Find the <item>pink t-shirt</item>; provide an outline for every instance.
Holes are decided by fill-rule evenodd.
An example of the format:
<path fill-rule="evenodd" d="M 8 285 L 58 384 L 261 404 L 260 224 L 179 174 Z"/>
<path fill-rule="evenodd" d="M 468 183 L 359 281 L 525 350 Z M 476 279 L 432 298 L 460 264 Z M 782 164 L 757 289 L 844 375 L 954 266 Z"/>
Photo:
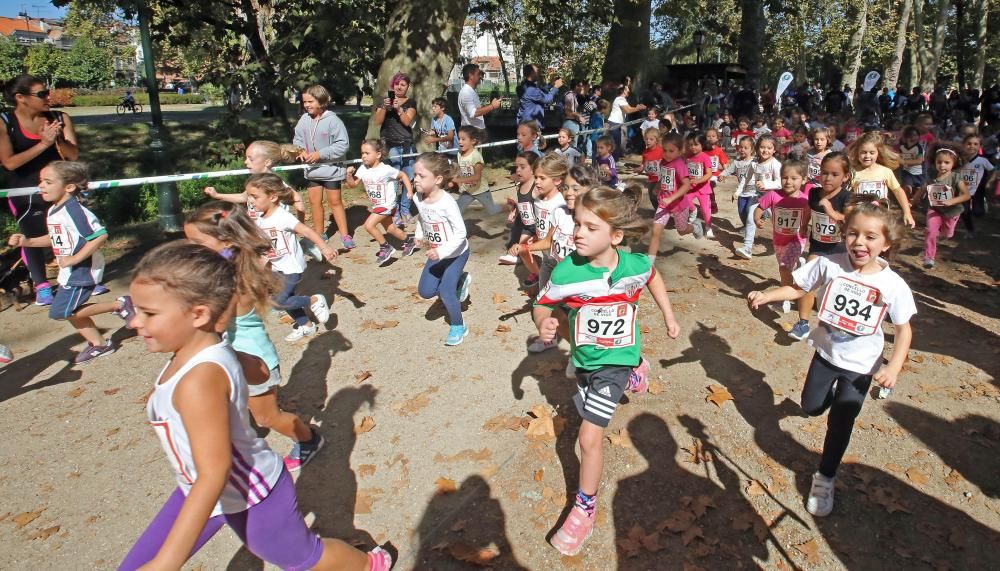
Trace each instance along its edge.
<path fill-rule="evenodd" d="M 711 159 L 706 152 L 701 152 L 696 155 L 685 158 L 689 178 L 693 180 L 701 178 L 707 173 L 713 172 Z M 694 186 L 690 192 L 691 194 L 696 193 L 706 195 L 711 194 L 712 190 L 710 180 L 706 180 L 706 182 Z"/>
<path fill-rule="evenodd" d="M 671 161 L 661 161 L 659 176 L 660 187 L 658 195 L 658 201 L 661 208 L 667 198 L 671 195 L 677 192 L 683 181 L 688 178 L 689 174 L 686 163 L 682 158 L 678 158 Z M 685 196 L 671 204 L 667 209 L 668 212 L 675 212 L 691 208 L 690 192 Z"/>
<path fill-rule="evenodd" d="M 772 132 L 772 135 L 781 142 L 781 146 L 780 150 L 781 154 L 786 155 L 791 148 L 791 144 L 792 132 L 786 128 L 782 128 Z"/>
<path fill-rule="evenodd" d="M 808 227 L 806 219 L 810 209 L 807 195 L 800 192 L 798 196 L 792 197 L 773 191 L 768 191 L 758 200 L 758 208 L 764 210 L 771 209 L 771 214 L 773 237 L 773 245 L 777 247 L 784 246 L 797 241 L 803 245 L 807 240 L 806 231 Z"/>

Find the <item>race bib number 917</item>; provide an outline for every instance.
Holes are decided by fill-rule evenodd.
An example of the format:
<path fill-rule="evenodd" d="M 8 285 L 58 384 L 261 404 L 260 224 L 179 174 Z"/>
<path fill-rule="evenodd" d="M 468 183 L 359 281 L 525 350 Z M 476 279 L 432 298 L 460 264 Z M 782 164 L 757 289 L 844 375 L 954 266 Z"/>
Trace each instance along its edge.
<path fill-rule="evenodd" d="M 878 330 L 887 308 L 882 301 L 880 290 L 867 285 L 841 276 L 832 281 L 827 289 L 818 312 L 819 320 L 845 332 L 858 336 L 872 335 Z"/>
<path fill-rule="evenodd" d="M 801 226 L 802 218 L 802 211 L 798 209 L 780 208 L 774 208 L 774 229 L 775 233 L 787 236 L 792 236 L 798 233 Z"/>
<path fill-rule="evenodd" d="M 606 349 L 628 347 L 634 345 L 635 339 L 635 308 L 630 302 L 620 303 L 585 305 L 577 312 L 575 326 L 576 346 L 593 345 Z"/>

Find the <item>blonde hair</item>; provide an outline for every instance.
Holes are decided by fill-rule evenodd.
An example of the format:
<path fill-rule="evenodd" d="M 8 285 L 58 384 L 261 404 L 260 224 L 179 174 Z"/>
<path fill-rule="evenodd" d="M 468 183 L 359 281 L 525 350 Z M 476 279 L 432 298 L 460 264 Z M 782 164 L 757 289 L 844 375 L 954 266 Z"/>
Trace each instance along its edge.
<path fill-rule="evenodd" d="M 849 157 L 852 165 L 856 170 L 860 170 L 860 162 L 859 158 L 861 145 L 871 144 L 876 147 L 877 155 L 876 162 L 892 170 L 896 170 L 899 166 L 901 157 L 886 145 L 883 138 L 879 133 L 872 131 L 863 134 L 848 146 L 847 151 Z"/>
<path fill-rule="evenodd" d="M 844 226 L 845 230 L 856 216 L 863 215 L 879 219 L 883 224 L 883 234 L 890 246 L 887 254 L 889 261 L 893 260 L 905 234 L 906 228 L 899 216 L 878 201 L 872 202 L 869 197 L 861 195 L 853 197 L 847 206 Z"/>
<path fill-rule="evenodd" d="M 446 155 L 432 152 L 425 152 L 417 157 L 416 162 L 421 164 L 430 171 L 433 175 L 442 177 L 441 188 L 447 188 L 450 182 L 455 175 L 455 167 L 449 160 Z"/>
<path fill-rule="evenodd" d="M 533 135 L 536 148 L 543 151 L 547 145 L 546 139 L 541 136 L 541 132 L 537 122 L 534 120 L 521 121 L 517 126 L 517 128 L 524 127 L 528 128 Z"/>
<path fill-rule="evenodd" d="M 658 142 L 661 135 L 660 130 L 654 127 L 650 127 L 643 131 L 643 139 L 652 135 L 657 138 Z"/>
<path fill-rule="evenodd" d="M 246 152 L 263 158 L 274 164 L 291 163 L 295 161 L 302 149 L 294 145 L 288 144 L 281 144 L 267 140 L 258 140 L 250 143 L 247 147 Z"/>
<path fill-rule="evenodd" d="M 620 191 L 604 186 L 595 187 L 588 190 L 577 198 L 577 203 L 596 214 L 600 218 L 609 224 L 613 230 L 621 230 L 626 238 L 640 238 L 648 231 L 648 224 L 639 214 L 638 205 L 644 190 L 638 185 L 633 183 L 628 185 L 624 191 Z"/>
<path fill-rule="evenodd" d="M 79 161 L 54 161 L 43 167 L 52 169 L 59 181 L 64 185 L 72 185 L 75 187 L 72 192 L 86 191 L 89 183 L 89 174 L 87 164 Z"/>
<path fill-rule="evenodd" d="M 260 173 L 249 176 L 245 185 L 246 188 L 254 188 L 262 191 L 268 196 L 277 196 L 279 202 L 292 206 L 295 202 L 295 190 L 288 186 L 278 175 L 271 173 Z"/>
<path fill-rule="evenodd" d="M 178 240 L 155 247 L 142 258 L 133 271 L 132 281 L 157 285 L 161 286 L 168 294 L 176 297 L 188 308 L 198 305 L 208 306 L 213 327 L 220 316 L 226 312 L 237 289 L 237 275 L 236 266 L 214 251 L 204 246 L 183 240 Z"/>
<path fill-rule="evenodd" d="M 551 178 L 561 180 L 557 186 L 558 190 L 562 190 L 564 186 L 564 182 L 569 170 L 569 166 L 566 160 L 563 156 L 556 154 L 546 154 L 540 158 L 532 170 L 536 172 L 540 171 Z"/>

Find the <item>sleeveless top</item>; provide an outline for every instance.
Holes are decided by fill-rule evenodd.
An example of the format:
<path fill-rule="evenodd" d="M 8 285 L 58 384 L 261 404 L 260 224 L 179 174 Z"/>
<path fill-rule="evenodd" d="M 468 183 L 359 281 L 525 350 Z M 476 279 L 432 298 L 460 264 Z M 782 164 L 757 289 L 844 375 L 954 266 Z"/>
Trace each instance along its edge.
<path fill-rule="evenodd" d="M 39 182 L 40 171 L 51 162 L 62 160 L 56 145 L 53 145 L 32 160 L 13 170 L 10 180 L 11 187 L 37 186 Z M 41 143 L 41 137 L 26 132 L 20 123 L 15 112 L 11 112 L 3 118 L 11 122 L 10 126 L 6 127 L 10 136 L 13 153 L 17 154 L 25 151 Z M 53 120 L 62 116 L 61 112 L 49 112 L 49 120 Z"/>
<path fill-rule="evenodd" d="M 147 414 L 175 474 L 179 488 L 187 496 L 197 478 L 189 437 L 179 412 L 175 409 L 172 400 L 177 384 L 191 369 L 202 363 L 214 363 L 224 370 L 230 381 L 229 416 L 232 462 L 229 478 L 211 515 L 239 513 L 261 502 L 268 496 L 283 470 L 283 463 L 279 455 L 270 449 L 264 440 L 259 438 L 250 425 L 247 406 L 248 388 L 235 352 L 223 342 L 202 350 L 165 382 L 160 373 L 147 404 Z"/>
<path fill-rule="evenodd" d="M 262 319 L 254 307 L 249 312 L 236 317 L 230 324 L 226 332 L 226 338 L 234 350 L 260 358 L 270 370 L 278 367 L 280 361 L 275 347 L 269 337 Z"/>

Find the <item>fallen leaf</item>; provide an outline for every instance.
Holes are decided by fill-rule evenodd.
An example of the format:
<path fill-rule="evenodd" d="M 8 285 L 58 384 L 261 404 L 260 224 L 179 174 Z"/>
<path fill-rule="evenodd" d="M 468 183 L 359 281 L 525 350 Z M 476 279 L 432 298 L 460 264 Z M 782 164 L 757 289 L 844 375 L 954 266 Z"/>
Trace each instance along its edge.
<path fill-rule="evenodd" d="M 642 545 L 645 550 L 651 553 L 655 553 L 665 548 L 659 543 L 659 532 L 654 532 L 645 536 L 642 541 Z"/>
<path fill-rule="evenodd" d="M 440 495 L 454 493 L 457 489 L 455 481 L 444 477 L 440 477 L 434 481 L 437 489 L 436 493 Z"/>
<path fill-rule="evenodd" d="M 687 457 L 683 461 L 687 463 L 692 463 L 696 465 L 711 461 L 711 454 L 704 449 L 704 444 L 698 439 L 694 439 L 692 444 L 688 447 L 682 448 L 687 453 Z"/>
<path fill-rule="evenodd" d="M 949 487 L 954 488 L 961 482 L 962 478 L 961 474 L 955 469 L 951 469 L 951 470 L 944 480 Z"/>
<path fill-rule="evenodd" d="M 121 430 L 119 426 L 115 428 L 111 429 L 106 433 L 106 437 L 108 437 L 112 436 L 116 434 Z"/>
<path fill-rule="evenodd" d="M 15 523 L 16 528 L 20 529 L 27 525 L 39 517 L 46 508 L 43 508 L 38 510 L 25 512 L 14 516 L 10 519 Z"/>
<path fill-rule="evenodd" d="M 66 394 L 72 398 L 76 398 L 83 394 L 86 388 L 82 387 L 78 387 L 70 391 Z"/>
<path fill-rule="evenodd" d="M 391 320 L 383 322 L 379 322 L 372 320 L 366 320 L 361 321 L 360 330 L 380 330 L 394 328 L 399 325 L 399 321 Z"/>
<path fill-rule="evenodd" d="M 627 558 L 637 557 L 642 549 L 642 541 L 645 536 L 644 530 L 637 525 L 630 529 L 626 537 L 620 538 L 615 542 Z"/>
<path fill-rule="evenodd" d="M 46 540 L 52 535 L 60 530 L 60 525 L 56 525 L 51 527 L 40 530 L 31 535 L 30 538 L 33 540 L 37 539 Z"/>
<path fill-rule="evenodd" d="M 501 414 L 486 421 L 483 426 L 484 430 L 492 432 L 497 432 L 504 429 L 515 431 L 519 430 L 521 427 L 521 418 L 517 416 L 505 415 Z"/>
<path fill-rule="evenodd" d="M 708 507 L 714 508 L 716 507 L 711 497 L 702 493 L 692 501 L 690 506 L 696 518 L 700 518 L 706 514 Z"/>
<path fill-rule="evenodd" d="M 398 310 L 400 308 L 396 305 L 390 305 L 383 308 L 383 310 L 387 312 L 394 312 Z"/>
<path fill-rule="evenodd" d="M 733 400 L 732 394 L 724 387 L 712 384 L 707 388 L 710 394 L 706 397 L 706 401 L 711 402 L 721 408 L 726 401 Z"/>
<path fill-rule="evenodd" d="M 491 565 L 493 560 L 500 556 L 500 550 L 493 544 L 483 548 L 478 548 L 471 544 L 463 542 L 447 545 L 447 550 L 450 555 L 457 560 L 477 566 L 486 567 Z"/>
<path fill-rule="evenodd" d="M 665 390 L 665 384 L 655 380 L 650 380 L 648 386 L 648 390 L 649 394 L 654 395 L 662 394 Z"/>
<path fill-rule="evenodd" d="M 747 531 L 752 527 L 756 518 L 754 513 L 744 511 L 732 519 L 731 524 L 733 530 L 740 531 Z"/>
<path fill-rule="evenodd" d="M 362 383 L 373 376 L 373 372 L 366 370 L 360 372 L 355 375 L 355 383 L 358 384 Z"/>
<path fill-rule="evenodd" d="M 696 518 L 693 512 L 686 510 L 675 510 L 669 517 L 658 524 L 657 529 L 660 530 L 666 529 L 674 533 L 680 533 L 688 529 L 694 522 Z"/>
<path fill-rule="evenodd" d="M 906 475 L 909 480 L 917 484 L 921 485 L 925 485 L 929 484 L 929 477 L 921 472 L 915 468 L 911 468 L 906 471 Z"/>
<path fill-rule="evenodd" d="M 367 477 L 375 474 L 377 469 L 375 465 L 368 464 L 358 465 L 358 476 L 363 477 Z"/>
<path fill-rule="evenodd" d="M 640 330 L 641 334 L 647 335 L 651 333 L 652 329 L 647 325 L 640 326 Z"/>
<path fill-rule="evenodd" d="M 110 389 L 107 389 L 103 391 L 105 395 L 111 396 L 116 394 L 122 389 L 118 388 L 114 388 Z"/>
<path fill-rule="evenodd" d="M 806 557 L 807 561 L 812 565 L 818 565 L 820 562 L 818 551 L 819 547 L 815 539 L 811 539 L 803 543 L 797 545 L 793 545 L 794 548 Z"/>
<path fill-rule="evenodd" d="M 403 416 L 411 416 L 416 414 L 422 409 L 430 404 L 430 396 L 439 390 L 437 386 L 432 386 L 416 395 L 411 399 L 394 403 L 391 407 L 393 410 Z"/>
<path fill-rule="evenodd" d="M 546 416 L 537 418 L 531 419 L 527 427 L 526 437 L 533 440 L 549 440 L 555 438 L 555 429 L 552 417 Z"/>
<path fill-rule="evenodd" d="M 916 363 L 922 363 L 926 360 L 923 356 L 919 355 L 913 355 L 909 357 L 910 360 Z"/>
<path fill-rule="evenodd" d="M 702 526 L 698 525 L 693 525 L 683 532 L 681 536 L 682 542 L 685 546 L 689 545 L 695 538 L 704 538 L 704 532 Z"/>
<path fill-rule="evenodd" d="M 499 305 L 508 301 L 507 297 L 495 292 L 492 295 L 492 300 L 495 305 Z"/>
<path fill-rule="evenodd" d="M 752 480 L 746 488 L 746 492 L 748 496 L 755 497 L 765 495 L 766 491 L 762 485 L 756 480 Z"/>
<path fill-rule="evenodd" d="M 629 435 L 626 429 L 622 429 L 616 432 L 608 433 L 606 438 L 612 446 L 623 448 L 632 448 L 633 446 Z"/>
<path fill-rule="evenodd" d="M 537 482 L 541 482 L 543 478 L 544 474 L 544 469 L 538 469 L 534 474 L 534 481 Z"/>
<path fill-rule="evenodd" d="M 511 331 L 511 327 L 509 325 L 503 324 L 499 324 L 496 328 L 495 332 L 500 333 L 506 333 Z"/>
<path fill-rule="evenodd" d="M 434 458 L 434 463 L 440 463 L 466 461 L 483 462 L 489 460 L 492 456 L 492 451 L 487 448 L 483 448 L 477 451 L 470 449 L 463 450 L 456 454 L 450 456 L 446 456 L 440 453 L 436 454 Z"/>
<path fill-rule="evenodd" d="M 360 424 L 354 427 L 354 434 L 360 434 L 370 432 L 376 426 L 376 422 L 372 416 L 364 416 Z"/>
<path fill-rule="evenodd" d="M 356 494 L 355 507 L 355 514 L 370 514 L 372 510 L 372 506 L 375 499 L 382 494 L 382 489 L 378 488 L 374 488 L 370 489 L 359 489 Z"/>

